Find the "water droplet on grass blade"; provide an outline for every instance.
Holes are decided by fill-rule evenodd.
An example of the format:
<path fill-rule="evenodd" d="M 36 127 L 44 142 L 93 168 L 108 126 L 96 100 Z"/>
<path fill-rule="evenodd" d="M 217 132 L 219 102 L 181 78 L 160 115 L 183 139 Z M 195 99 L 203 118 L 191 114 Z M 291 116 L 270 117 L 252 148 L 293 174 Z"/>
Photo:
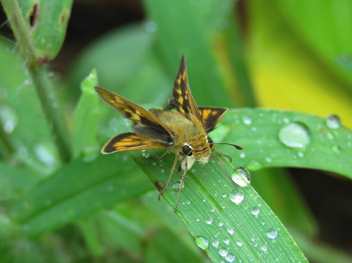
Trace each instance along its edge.
<path fill-rule="evenodd" d="M 244 199 L 244 195 L 242 191 L 238 189 L 239 190 L 236 190 L 232 193 L 230 195 L 230 200 L 236 204 L 240 204 L 243 200 Z"/>
<path fill-rule="evenodd" d="M 329 128 L 334 129 L 336 129 L 340 127 L 341 126 L 341 122 L 340 118 L 336 115 L 332 115 L 334 114 L 330 115 L 326 118 L 326 124 Z"/>
<path fill-rule="evenodd" d="M 307 126 L 302 123 L 291 123 L 282 127 L 280 131 L 279 132 L 279 140 L 285 145 L 292 148 L 302 148 L 309 144 L 310 142 L 310 132 Z"/>
<path fill-rule="evenodd" d="M 209 244 L 208 240 L 201 236 L 195 238 L 196 242 L 196 243 L 201 249 L 206 250 L 208 248 Z"/>
<path fill-rule="evenodd" d="M 267 237 L 271 239 L 276 239 L 278 235 L 278 233 L 275 229 L 271 228 L 270 228 L 267 233 Z"/>

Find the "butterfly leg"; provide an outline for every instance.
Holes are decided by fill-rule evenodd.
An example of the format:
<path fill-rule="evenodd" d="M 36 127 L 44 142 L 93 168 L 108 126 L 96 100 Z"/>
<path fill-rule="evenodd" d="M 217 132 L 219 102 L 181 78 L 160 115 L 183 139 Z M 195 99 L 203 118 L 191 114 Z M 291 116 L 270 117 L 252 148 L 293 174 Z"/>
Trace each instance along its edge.
<path fill-rule="evenodd" d="M 170 181 L 174 170 L 178 160 L 178 157 L 181 155 L 179 154 L 178 153 L 175 159 L 172 167 L 171 170 L 168 180 L 166 184 L 162 190 L 161 190 L 159 194 L 158 199 L 160 202 L 160 197 L 166 189 Z"/>
<path fill-rule="evenodd" d="M 213 146 L 215 151 L 221 155 L 227 157 L 228 158 L 230 162 L 232 162 L 232 158 L 229 156 L 225 154 L 224 154 L 218 150 L 217 149 L 214 144 Z"/>
<path fill-rule="evenodd" d="M 169 153 L 169 149 L 167 147 L 165 153 L 158 157 L 151 157 L 150 159 L 154 160 L 158 160 L 162 158 L 167 154 Z"/>
<path fill-rule="evenodd" d="M 226 174 L 231 180 L 232 182 L 232 179 L 227 172 L 224 166 L 223 165 L 223 164 L 218 156 L 212 156 L 208 159 L 210 160 L 211 159 L 218 159 L 220 167 L 221 166 L 222 167 Z"/>
<path fill-rule="evenodd" d="M 181 192 L 183 188 L 183 183 L 187 170 L 187 164 L 186 162 L 186 167 L 184 171 L 184 174 L 182 175 L 182 179 L 181 179 L 179 192 L 177 202 L 174 210 L 175 214 L 176 212 L 180 198 Z"/>

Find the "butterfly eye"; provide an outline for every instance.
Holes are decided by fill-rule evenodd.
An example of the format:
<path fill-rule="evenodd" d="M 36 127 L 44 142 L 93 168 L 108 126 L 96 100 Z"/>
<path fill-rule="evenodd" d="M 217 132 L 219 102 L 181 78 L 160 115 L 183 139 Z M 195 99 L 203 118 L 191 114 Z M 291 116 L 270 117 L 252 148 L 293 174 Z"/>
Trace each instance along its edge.
<path fill-rule="evenodd" d="M 182 149 L 184 154 L 190 156 L 192 155 L 191 150 L 192 152 L 192 149 L 189 145 L 185 144 Z"/>
<path fill-rule="evenodd" d="M 207 137 L 207 140 L 210 145 L 210 148 L 214 147 L 213 146 L 213 142 L 211 138 L 209 137 Z"/>

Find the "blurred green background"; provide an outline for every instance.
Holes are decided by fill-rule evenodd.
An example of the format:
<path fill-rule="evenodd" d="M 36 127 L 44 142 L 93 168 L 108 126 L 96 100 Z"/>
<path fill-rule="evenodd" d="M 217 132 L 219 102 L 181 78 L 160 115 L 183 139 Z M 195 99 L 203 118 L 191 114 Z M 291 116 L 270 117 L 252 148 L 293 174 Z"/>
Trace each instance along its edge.
<path fill-rule="evenodd" d="M 40 9 L 32 9 L 37 1 L 19 1 L 21 9 L 33 30 L 31 34 L 35 48 L 34 60 L 43 64 L 50 60 L 45 73 L 37 69 L 28 71 L 13 42 L 14 37 L 5 14 L 1 12 L 0 71 L 0 120 L 3 128 L 0 133 L 1 162 L 0 167 L 0 262 L 209 262 L 207 256 L 197 247 L 185 228 L 165 202 L 157 202 L 155 188 L 127 155 L 103 157 L 98 155 L 101 146 L 112 131 L 116 134 L 122 131 L 113 117 L 115 113 L 106 107 L 97 110 L 99 101 L 81 82 L 89 75 L 91 83 L 96 83 L 96 78 L 90 74 L 95 67 L 99 85 L 139 104 L 166 107 L 181 56 L 186 56 L 191 89 L 198 105 L 235 108 L 256 107 L 295 111 L 325 117 L 334 113 L 341 118 L 343 126 L 352 129 L 352 2 L 348 0 L 295 0 L 269 0 L 229 1 L 196 0 L 162 1 L 146 0 L 84 1 L 74 1 L 71 9 L 71 1 L 38 1 Z M 252 173 L 254 187 L 281 219 L 311 262 L 349 262 L 352 257 L 352 182 L 335 174 L 316 170 L 271 168 Z M 33 240 L 23 234 L 26 228 L 25 222 L 60 198 L 59 194 L 49 200 L 41 200 L 42 192 L 56 189 L 59 185 L 45 180 L 55 173 L 56 178 L 65 178 L 74 173 L 87 174 L 96 172 L 96 176 L 77 189 L 83 194 L 68 202 L 85 202 L 85 189 L 97 187 L 93 192 L 105 205 L 91 203 L 94 212 L 86 210 L 72 211 L 61 218 L 57 211 L 50 212 L 59 219 L 54 225 L 39 227 Z M 140 181 L 138 191 L 119 192 L 114 199 L 99 190 L 100 185 L 106 183 L 111 191 L 118 188 L 122 180 Z M 49 13 L 57 9 L 63 10 L 58 17 L 46 14 L 47 21 L 33 14 L 33 10 Z M 130 179 L 115 177 L 113 163 L 125 168 L 118 172 L 130 174 Z M 35 85 L 45 87 L 49 85 L 52 91 L 35 93 Z M 48 106 L 40 105 L 40 98 L 53 99 Z M 62 116 L 44 116 L 58 108 Z M 70 177 L 67 184 L 81 184 L 74 178 Z M 52 133 L 53 127 L 60 131 L 57 139 Z M 48 74 L 48 79 L 40 78 L 40 74 Z M 63 196 L 72 196 L 69 188 Z M 81 135 L 88 130 L 93 136 Z M 31 211 L 31 205 L 37 205 L 37 210 Z M 65 185 L 60 185 L 60 191 L 65 192 Z M 28 196 L 36 186 L 39 190 Z M 72 156 L 67 149 L 73 146 Z M 99 125 L 100 135 L 95 137 Z M 173 240 L 169 245 L 165 240 Z"/>

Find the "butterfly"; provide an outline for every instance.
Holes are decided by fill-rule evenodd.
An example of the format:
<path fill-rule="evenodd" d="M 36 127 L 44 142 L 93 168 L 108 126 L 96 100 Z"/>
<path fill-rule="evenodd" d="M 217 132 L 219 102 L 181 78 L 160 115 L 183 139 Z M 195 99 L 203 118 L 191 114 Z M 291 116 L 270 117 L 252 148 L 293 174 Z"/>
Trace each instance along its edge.
<path fill-rule="evenodd" d="M 224 143 L 214 143 L 208 135 L 213 130 L 223 117 L 227 110 L 226 108 L 210 107 L 198 107 L 192 95 L 189 85 L 185 58 L 182 56 L 180 66 L 174 83 L 173 94 L 173 98 L 169 100 L 170 106 L 178 111 L 152 108 L 148 111 L 134 103 L 114 93 L 99 87 L 94 87 L 101 99 L 116 109 L 127 119 L 132 120 L 131 128 L 133 132 L 119 134 L 110 139 L 102 149 L 102 154 L 108 154 L 118 152 L 124 152 L 165 148 L 165 153 L 157 159 L 164 157 L 169 152 L 176 154 L 167 182 L 161 190 L 158 199 L 162 195 L 170 182 L 173 173 L 179 160 L 178 172 L 184 171 L 182 177 L 176 206 L 174 211 L 176 212 L 180 197 L 184 179 L 187 172 L 193 166 L 196 161 L 205 164 L 212 159 L 217 159 L 229 178 L 230 178 L 220 159 L 217 155 L 210 156 L 212 149 L 221 155 L 228 157 L 232 161 L 230 157 L 220 152 L 216 149 L 215 144 L 226 144 Z M 228 144 L 240 150 L 244 148 L 232 144 Z"/>

